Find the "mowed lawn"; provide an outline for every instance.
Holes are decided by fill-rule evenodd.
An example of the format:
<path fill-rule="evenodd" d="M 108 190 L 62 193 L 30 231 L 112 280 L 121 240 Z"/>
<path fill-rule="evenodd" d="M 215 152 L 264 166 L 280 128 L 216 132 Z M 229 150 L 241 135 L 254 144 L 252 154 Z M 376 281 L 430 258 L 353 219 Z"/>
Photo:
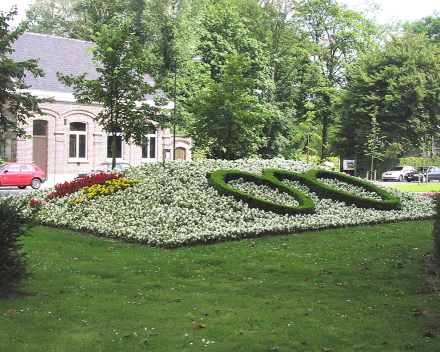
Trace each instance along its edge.
<path fill-rule="evenodd" d="M 390 185 L 389 187 L 397 188 L 405 191 L 416 192 L 440 192 L 440 182 L 436 181 L 431 181 L 433 182 L 425 183 L 420 183 L 420 184 L 416 182 L 414 183 L 402 182 L 401 184 L 395 185 Z"/>
<path fill-rule="evenodd" d="M 431 221 L 411 221 L 398 223 L 310 232 L 293 235 L 273 236 L 166 250 L 131 244 L 69 231 L 45 227 L 37 227 L 31 236 L 24 239 L 32 276 L 24 282 L 23 294 L 0 302 L 0 351 L 276 351 L 440 351 L 440 302 L 439 291 L 431 285 L 423 262 L 433 245 Z"/>

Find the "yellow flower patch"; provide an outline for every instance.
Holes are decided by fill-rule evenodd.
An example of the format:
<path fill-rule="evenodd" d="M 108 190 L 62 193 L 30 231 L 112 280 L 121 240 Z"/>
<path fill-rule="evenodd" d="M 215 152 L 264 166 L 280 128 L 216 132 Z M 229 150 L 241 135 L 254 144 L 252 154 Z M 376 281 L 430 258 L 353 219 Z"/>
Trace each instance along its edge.
<path fill-rule="evenodd" d="M 130 180 L 122 178 L 118 178 L 116 179 L 104 181 L 106 182 L 102 184 L 96 184 L 92 186 L 88 187 L 84 187 L 81 192 L 86 194 L 87 199 L 96 199 L 102 196 L 109 195 L 128 188 L 133 186 L 140 181 L 136 180 Z"/>

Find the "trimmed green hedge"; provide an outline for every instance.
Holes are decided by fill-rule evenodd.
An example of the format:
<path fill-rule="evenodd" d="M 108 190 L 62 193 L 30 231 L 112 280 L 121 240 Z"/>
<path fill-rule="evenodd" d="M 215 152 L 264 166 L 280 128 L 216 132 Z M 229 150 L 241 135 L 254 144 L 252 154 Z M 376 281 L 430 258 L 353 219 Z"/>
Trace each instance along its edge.
<path fill-rule="evenodd" d="M 219 193 L 228 196 L 232 196 L 237 199 L 247 203 L 252 207 L 281 214 L 309 214 L 314 213 L 315 209 L 313 200 L 308 196 L 298 190 L 283 183 L 286 179 L 299 182 L 307 186 L 311 191 L 316 193 L 319 197 L 328 198 L 343 202 L 349 205 L 355 205 L 361 208 L 373 208 L 379 210 L 391 210 L 400 209 L 400 200 L 386 191 L 370 183 L 357 178 L 340 173 L 323 170 L 311 170 L 305 174 L 300 174 L 287 171 L 271 169 L 266 169 L 261 177 L 257 175 L 237 170 L 218 170 L 208 175 L 210 183 Z M 228 185 L 228 182 L 239 178 L 243 178 L 247 182 L 264 185 L 288 194 L 298 201 L 299 206 L 293 207 L 271 202 L 240 191 Z M 359 196 L 335 189 L 326 185 L 318 180 L 320 178 L 336 179 L 355 186 L 364 188 L 367 191 L 376 193 L 383 200 L 378 200 Z"/>
<path fill-rule="evenodd" d="M 400 200 L 396 197 L 393 196 L 385 190 L 378 187 L 373 184 L 351 176 L 341 173 L 324 170 L 311 170 L 299 178 L 297 174 L 285 171 L 275 170 L 271 170 L 277 178 L 281 180 L 284 179 L 296 180 L 304 183 L 312 191 L 316 193 L 319 197 L 328 198 L 339 201 L 362 208 L 373 208 L 379 210 L 391 210 L 400 209 Z M 367 191 L 377 193 L 382 200 L 377 200 L 359 196 L 332 188 L 319 181 L 319 178 L 335 179 L 355 186 L 364 188 Z"/>
<path fill-rule="evenodd" d="M 293 215 L 300 214 L 311 214 L 315 212 L 314 202 L 311 198 L 298 190 L 283 184 L 277 179 L 275 177 L 267 176 L 261 176 L 237 170 L 218 170 L 209 175 L 210 184 L 221 194 L 228 196 L 232 196 L 238 200 L 245 202 L 251 207 L 273 212 L 279 214 L 289 214 Z M 285 192 L 294 198 L 299 204 L 299 206 L 293 207 L 271 202 L 240 191 L 239 190 L 228 185 L 229 180 L 230 181 L 239 179 L 242 178 L 247 182 L 252 182 L 258 185 L 264 185 L 282 192 Z"/>

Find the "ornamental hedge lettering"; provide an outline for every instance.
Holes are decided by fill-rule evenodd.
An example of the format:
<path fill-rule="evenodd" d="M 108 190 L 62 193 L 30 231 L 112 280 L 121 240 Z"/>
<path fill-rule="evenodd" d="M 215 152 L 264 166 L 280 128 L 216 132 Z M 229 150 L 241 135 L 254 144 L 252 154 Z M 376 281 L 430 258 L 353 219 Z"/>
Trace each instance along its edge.
<path fill-rule="evenodd" d="M 312 214 L 315 210 L 313 201 L 310 197 L 296 189 L 284 184 L 274 177 L 269 175 L 265 176 L 259 176 L 255 174 L 245 172 L 236 170 L 217 170 L 210 175 L 209 178 L 211 185 L 221 194 L 228 196 L 232 196 L 237 199 L 247 203 L 251 207 L 274 212 L 278 214 L 289 214 L 293 215 L 298 214 Z M 287 206 L 282 204 L 270 202 L 265 200 L 243 192 L 235 188 L 228 185 L 230 181 L 239 179 L 242 178 L 247 182 L 253 182 L 259 185 L 264 185 L 273 189 L 277 189 L 282 192 L 286 192 L 296 200 L 300 205 L 296 207 Z"/>
<path fill-rule="evenodd" d="M 385 190 L 363 180 L 340 173 L 323 170 L 311 170 L 304 174 L 300 174 L 283 170 L 265 169 L 262 176 L 237 170 L 218 170 L 208 175 L 210 183 L 219 193 L 228 196 L 232 196 L 236 199 L 245 202 L 251 207 L 273 212 L 279 214 L 311 214 L 315 212 L 315 206 L 313 200 L 307 195 L 295 188 L 283 183 L 284 180 L 296 181 L 306 186 L 319 197 L 332 199 L 362 208 L 371 208 L 379 210 L 395 210 L 400 209 L 400 200 L 389 193 Z M 258 185 L 263 185 L 271 188 L 276 189 L 280 192 L 285 192 L 296 200 L 300 204 L 297 206 L 288 206 L 283 204 L 271 202 L 241 191 L 229 185 L 228 182 L 242 178 L 246 182 L 252 182 Z M 334 179 L 363 189 L 376 194 L 380 200 L 356 195 L 336 189 L 325 184 L 319 179 Z"/>

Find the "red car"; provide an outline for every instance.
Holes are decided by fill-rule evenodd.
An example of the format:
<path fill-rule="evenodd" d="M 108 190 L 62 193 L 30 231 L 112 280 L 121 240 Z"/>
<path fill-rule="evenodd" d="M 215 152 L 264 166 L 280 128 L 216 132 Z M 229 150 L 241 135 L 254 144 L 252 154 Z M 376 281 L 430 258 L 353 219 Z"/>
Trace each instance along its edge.
<path fill-rule="evenodd" d="M 19 163 L 11 162 L 13 163 L 1 164 L 0 167 L 0 186 L 18 186 L 18 188 L 23 189 L 30 185 L 34 189 L 38 189 L 41 184 L 45 182 L 45 175 L 43 171 L 34 163 Z"/>

